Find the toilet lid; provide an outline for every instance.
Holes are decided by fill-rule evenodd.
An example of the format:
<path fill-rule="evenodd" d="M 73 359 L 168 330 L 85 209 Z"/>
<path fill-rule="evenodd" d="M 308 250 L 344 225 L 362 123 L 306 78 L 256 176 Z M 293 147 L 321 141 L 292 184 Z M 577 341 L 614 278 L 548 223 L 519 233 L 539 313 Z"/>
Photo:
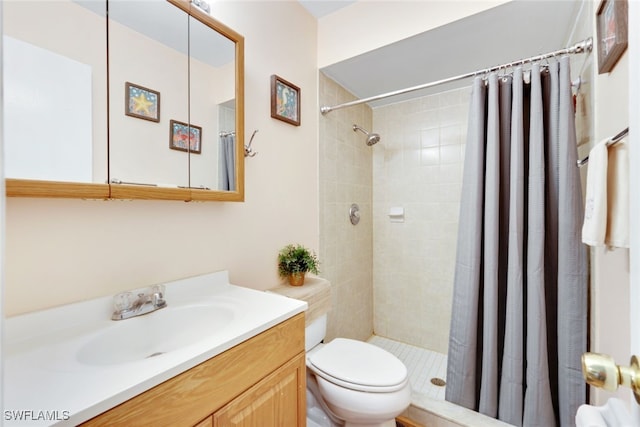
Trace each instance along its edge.
<path fill-rule="evenodd" d="M 407 376 L 407 368 L 400 360 L 390 353 L 369 343 L 343 338 L 337 338 L 309 356 L 308 360 L 319 375 L 328 380 L 358 390 L 379 388 L 383 391 L 397 390 L 406 384 Z"/>

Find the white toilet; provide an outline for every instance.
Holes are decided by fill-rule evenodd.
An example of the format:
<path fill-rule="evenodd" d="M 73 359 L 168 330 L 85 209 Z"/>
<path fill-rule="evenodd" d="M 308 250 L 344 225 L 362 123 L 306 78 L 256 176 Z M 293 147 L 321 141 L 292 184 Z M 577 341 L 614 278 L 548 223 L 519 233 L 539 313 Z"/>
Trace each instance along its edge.
<path fill-rule="evenodd" d="M 398 358 L 386 351 L 369 343 L 343 338 L 337 338 L 326 344 L 321 343 L 325 336 L 327 317 L 325 313 L 305 328 L 306 339 L 307 391 L 309 412 L 321 410 L 313 405 L 317 402 L 326 416 L 325 423 L 321 422 L 315 425 L 333 425 L 381 427 L 395 427 L 395 417 L 400 414 L 411 404 L 411 390 L 406 367 Z"/>

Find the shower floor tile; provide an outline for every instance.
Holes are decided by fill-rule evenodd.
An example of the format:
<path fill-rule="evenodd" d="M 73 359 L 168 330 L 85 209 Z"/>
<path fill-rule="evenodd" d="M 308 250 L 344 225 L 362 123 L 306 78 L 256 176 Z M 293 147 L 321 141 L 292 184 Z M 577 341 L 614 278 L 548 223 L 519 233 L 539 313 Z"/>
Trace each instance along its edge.
<path fill-rule="evenodd" d="M 446 355 L 386 338 L 374 335 L 367 341 L 370 343 L 386 350 L 398 357 L 407 367 L 413 394 L 424 396 L 440 400 L 444 400 L 446 386 L 440 386 L 434 385 L 431 381 L 432 378 L 446 379 L 447 361 Z"/>

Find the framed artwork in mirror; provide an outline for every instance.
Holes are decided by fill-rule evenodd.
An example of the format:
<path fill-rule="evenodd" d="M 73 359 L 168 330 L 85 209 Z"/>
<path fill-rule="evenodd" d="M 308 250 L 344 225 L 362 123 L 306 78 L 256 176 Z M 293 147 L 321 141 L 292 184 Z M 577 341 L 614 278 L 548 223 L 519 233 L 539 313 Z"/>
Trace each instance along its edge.
<path fill-rule="evenodd" d="M 125 82 L 125 115 L 155 122 L 160 122 L 160 92 L 147 88 L 129 82 Z"/>
<path fill-rule="evenodd" d="M 188 152 L 196 154 L 201 154 L 202 128 L 198 126 L 192 125 L 174 120 L 170 120 L 170 135 L 169 148 L 176 150 Z"/>
<path fill-rule="evenodd" d="M 271 75 L 271 117 L 288 123 L 296 126 L 300 126 L 300 88 L 276 75 Z"/>
<path fill-rule="evenodd" d="M 602 0 L 598 8 L 596 16 L 597 26 L 598 54 L 598 73 L 603 74 L 611 71 L 626 49 L 628 42 L 628 5 L 627 0 Z"/>

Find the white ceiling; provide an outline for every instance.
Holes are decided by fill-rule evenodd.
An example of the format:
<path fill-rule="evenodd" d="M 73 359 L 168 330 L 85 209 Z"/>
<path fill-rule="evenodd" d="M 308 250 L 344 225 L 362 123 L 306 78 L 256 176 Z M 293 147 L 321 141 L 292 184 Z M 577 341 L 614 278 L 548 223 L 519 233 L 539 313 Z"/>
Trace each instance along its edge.
<path fill-rule="evenodd" d="M 515 0 L 494 8 L 323 68 L 323 72 L 359 98 L 364 98 L 461 75 L 563 48 L 572 33 L 575 19 L 584 3 L 580 0 Z M 440 86 L 435 88 L 392 97 L 370 103 L 373 108 L 411 98 L 470 84 L 468 80 Z M 298 0 L 316 16 L 331 13 L 352 2 L 314 1 Z"/>
<path fill-rule="evenodd" d="M 356 2 L 356 0 L 299 0 L 303 7 L 304 7 L 313 15 L 317 18 L 320 18 L 324 16 L 334 12 L 340 9 Z"/>

